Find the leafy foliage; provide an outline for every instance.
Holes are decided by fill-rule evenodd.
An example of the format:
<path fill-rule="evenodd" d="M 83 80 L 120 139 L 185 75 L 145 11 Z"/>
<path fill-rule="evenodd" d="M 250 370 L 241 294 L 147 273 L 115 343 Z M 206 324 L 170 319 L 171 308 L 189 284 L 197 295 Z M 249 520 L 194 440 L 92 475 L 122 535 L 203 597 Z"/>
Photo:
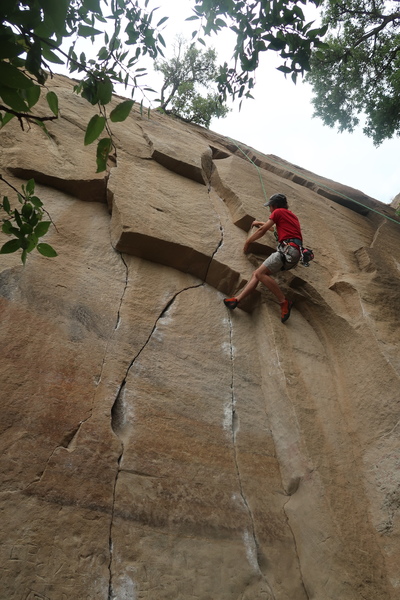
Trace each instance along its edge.
<path fill-rule="evenodd" d="M 5 214 L 2 219 L 2 232 L 13 237 L 0 248 L 0 254 L 12 253 L 21 250 L 21 260 L 25 264 L 28 252 L 29 253 L 36 248 L 43 256 L 50 257 L 55 257 L 57 254 L 53 247 L 46 243 L 40 242 L 40 240 L 48 231 L 51 224 L 51 220 L 46 221 L 42 220 L 46 212 L 43 208 L 43 203 L 38 197 L 34 195 L 35 187 L 35 181 L 32 179 L 22 186 L 22 194 L 13 188 L 17 195 L 19 205 L 16 209 L 12 207 L 7 196 L 3 197 L 0 207 Z M 1 175 L 0 180 L 5 181 Z"/>
<path fill-rule="evenodd" d="M 373 139 L 375 145 L 379 145 L 383 140 L 400 134 L 400 7 L 399 2 L 380 0 L 353 0 L 347 1 L 327 0 L 322 20 L 331 27 L 332 32 L 327 39 L 325 45 L 314 53 L 311 62 L 311 70 L 307 77 L 313 88 L 315 115 L 321 118 L 325 124 L 332 127 L 337 125 L 340 131 L 353 131 L 360 121 L 360 114 L 365 114 L 366 118 L 364 133 Z"/>
<path fill-rule="evenodd" d="M 221 100 L 218 93 L 208 91 L 205 97 L 201 92 L 212 87 L 216 80 L 218 72 L 216 65 L 216 51 L 211 48 L 205 51 L 198 50 L 194 44 L 187 45 L 182 38 L 178 38 L 175 55 L 171 60 L 160 61 L 155 63 L 155 69 L 161 72 L 164 77 L 164 82 L 161 90 L 160 107 L 163 111 L 176 115 L 188 121 L 209 127 L 212 117 L 222 117 L 227 114 L 228 109 Z"/>
<path fill-rule="evenodd" d="M 195 0 L 195 14 L 191 19 L 201 21 L 205 35 L 218 32 L 228 27 L 236 34 L 236 43 L 234 51 L 235 65 L 230 67 L 226 62 L 221 68 L 218 78 L 219 90 L 225 100 L 229 94 L 234 98 L 251 97 L 251 90 L 254 85 L 254 73 L 258 67 L 260 54 L 268 50 L 278 52 L 283 63 L 277 68 L 286 75 L 290 75 L 295 83 L 298 76 L 310 68 L 310 58 L 312 50 L 321 46 L 321 39 L 327 31 L 327 25 L 313 28 L 313 22 L 308 22 L 301 7 L 307 4 L 317 7 L 321 6 L 324 0 L 261 0 L 250 2 L 243 0 Z"/>
<path fill-rule="evenodd" d="M 10 119 L 16 116 L 23 126 L 24 119 L 38 124 L 58 117 L 58 98 L 54 92 L 48 92 L 46 98 L 53 117 L 40 117 L 32 112 L 39 99 L 53 65 L 67 64 L 70 74 L 77 72 L 83 77 L 74 90 L 99 110 L 98 120 L 89 124 L 84 143 L 92 143 L 106 130 L 111 140 L 110 130 L 106 127 L 107 117 L 105 107 L 111 100 L 115 84 L 120 83 L 132 86 L 132 95 L 138 84 L 137 78 L 143 76 L 143 69 L 136 66 L 141 57 L 147 54 L 153 58 L 162 52 L 162 47 L 165 43 L 158 29 L 165 21 L 165 17 L 160 20 L 156 26 L 152 25 L 155 9 L 149 12 L 141 8 L 137 0 L 111 0 L 110 5 L 100 0 L 2 0 L 0 7 L 0 96 L 3 103 L 0 107 L 0 123 L 3 127 Z M 103 42 L 95 57 L 88 58 L 83 51 L 78 56 L 75 50 L 78 39 L 87 39 L 93 42 L 103 36 Z M 66 40 L 70 40 L 69 51 L 64 50 Z M 129 110 L 118 114 L 127 117 Z M 129 106 L 124 102 L 125 109 Z"/>
<path fill-rule="evenodd" d="M 144 69 L 137 66 L 140 58 L 145 55 L 155 58 L 165 44 L 159 29 L 166 20 L 166 16 L 160 19 L 156 25 L 152 24 L 155 10 L 146 11 L 148 0 L 145 0 L 145 8 L 140 8 L 138 0 L 3 0 L 0 4 L 0 129 L 12 119 L 17 117 L 23 129 L 25 121 L 38 125 L 46 131 L 45 123 L 59 117 L 59 100 L 56 92 L 46 90 L 46 80 L 52 73 L 52 65 L 67 65 L 70 73 L 78 73 L 82 79 L 75 87 L 75 92 L 79 94 L 97 109 L 86 128 L 84 143 L 90 144 L 98 140 L 96 156 L 97 172 L 105 171 L 113 144 L 110 123 L 122 121 L 127 118 L 133 105 L 133 100 L 123 101 L 108 115 L 107 110 L 115 85 L 121 83 L 132 88 L 132 95 L 139 85 L 138 78 L 144 75 Z M 39 199 L 30 194 L 31 182 L 23 195 L 17 195 L 24 208 L 12 211 L 6 196 L 0 206 L 5 216 L 2 231 L 15 237 L 3 246 L 2 252 L 12 252 L 22 249 L 22 262 L 35 246 L 45 256 L 54 256 L 54 251 L 36 239 L 43 235 L 40 223 L 43 216 Z M 101 38 L 103 42 L 95 57 L 87 58 L 84 52 L 77 54 L 76 45 L 79 40 L 87 39 L 93 42 Z M 34 110 L 43 92 L 50 111 L 48 116 L 39 116 Z M 64 49 L 69 39 L 70 45 L 68 50 Z"/>

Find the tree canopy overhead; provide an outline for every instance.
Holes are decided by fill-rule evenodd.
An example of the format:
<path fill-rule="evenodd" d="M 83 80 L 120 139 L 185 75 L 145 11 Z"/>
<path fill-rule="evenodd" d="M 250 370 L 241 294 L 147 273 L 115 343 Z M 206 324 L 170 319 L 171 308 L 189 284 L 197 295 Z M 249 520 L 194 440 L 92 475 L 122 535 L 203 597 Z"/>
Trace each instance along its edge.
<path fill-rule="evenodd" d="M 340 131 L 353 131 L 365 115 L 364 133 L 378 145 L 384 140 L 400 134 L 400 2 L 383 0 L 325 0 L 323 7 L 323 23 L 329 25 L 329 33 L 323 47 L 314 52 L 307 77 L 313 88 L 315 113 L 328 126 L 338 126 Z"/>
<path fill-rule="evenodd" d="M 320 46 L 321 40 L 327 29 L 327 25 L 317 26 L 308 19 L 303 9 L 308 5 L 319 8 L 325 0 L 255 0 L 251 1 L 241 0 L 195 0 L 193 20 L 200 19 L 205 35 L 217 33 L 228 26 L 236 36 L 236 42 L 233 52 L 234 66 L 225 63 L 221 69 L 218 79 L 220 91 L 224 98 L 229 95 L 235 98 L 245 96 L 251 97 L 251 90 L 254 85 L 254 74 L 259 64 L 260 54 L 266 51 L 274 51 L 281 57 L 281 65 L 277 68 L 286 75 L 290 74 L 294 82 L 309 69 L 309 63 L 312 50 Z"/>

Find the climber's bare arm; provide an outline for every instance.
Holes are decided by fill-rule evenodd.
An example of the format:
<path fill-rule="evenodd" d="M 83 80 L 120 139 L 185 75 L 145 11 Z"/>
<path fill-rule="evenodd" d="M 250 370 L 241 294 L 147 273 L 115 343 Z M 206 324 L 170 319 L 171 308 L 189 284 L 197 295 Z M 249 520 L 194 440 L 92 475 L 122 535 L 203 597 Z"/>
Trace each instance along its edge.
<path fill-rule="evenodd" d="M 271 218 L 266 222 L 254 221 L 252 225 L 259 228 L 248 238 L 245 244 L 243 249 L 244 253 L 248 253 L 250 244 L 263 236 L 269 230 L 273 227 L 275 223 Z"/>

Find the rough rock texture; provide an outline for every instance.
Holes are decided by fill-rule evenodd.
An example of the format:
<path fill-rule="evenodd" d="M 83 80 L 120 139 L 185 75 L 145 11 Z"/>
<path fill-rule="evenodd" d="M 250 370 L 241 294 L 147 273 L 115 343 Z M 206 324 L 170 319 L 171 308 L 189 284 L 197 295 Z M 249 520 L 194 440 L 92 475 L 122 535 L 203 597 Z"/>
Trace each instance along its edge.
<path fill-rule="evenodd" d="M 71 81 L 58 77 L 52 84 L 62 98 L 62 118 L 49 125 L 50 139 L 35 127 L 24 132 L 12 121 L 0 132 L 1 174 L 16 187 L 34 175 L 38 191 L 57 226 L 45 238 L 59 251 L 56 260 L 32 254 L 23 268 L 17 255 L 0 256 L 1 361 L 1 513 L 0 599 L 8 600 L 391 600 L 400 599 L 400 426 L 399 369 L 400 225 L 393 209 L 355 191 L 201 128 L 153 114 L 150 119 L 135 112 L 125 123 L 113 126 L 117 150 L 107 174 L 96 175 L 94 147 L 83 147 L 83 130 L 93 112 L 88 103 L 70 94 Z M 296 304 L 289 321 L 282 326 L 275 298 L 262 288 L 243 309 L 230 312 L 223 306 L 223 294 L 233 294 L 275 245 L 272 233 L 245 257 L 242 247 L 254 218 L 265 219 L 264 193 L 286 193 L 292 208 L 300 217 L 306 242 L 317 255 L 312 265 L 279 276 L 279 283 Z"/>

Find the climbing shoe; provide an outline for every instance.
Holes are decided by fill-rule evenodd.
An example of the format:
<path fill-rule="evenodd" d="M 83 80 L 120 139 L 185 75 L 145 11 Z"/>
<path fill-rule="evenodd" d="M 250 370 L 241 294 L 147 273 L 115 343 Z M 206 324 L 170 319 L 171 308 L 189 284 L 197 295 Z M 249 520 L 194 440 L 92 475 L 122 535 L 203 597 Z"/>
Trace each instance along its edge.
<path fill-rule="evenodd" d="M 287 321 L 290 316 L 291 309 L 293 305 L 293 302 L 289 300 L 285 299 L 285 301 L 280 305 L 281 307 L 281 322 L 284 323 Z"/>
<path fill-rule="evenodd" d="M 224 304 L 231 310 L 236 308 L 238 304 L 238 300 L 234 297 L 232 298 L 228 298 L 224 299 Z"/>

